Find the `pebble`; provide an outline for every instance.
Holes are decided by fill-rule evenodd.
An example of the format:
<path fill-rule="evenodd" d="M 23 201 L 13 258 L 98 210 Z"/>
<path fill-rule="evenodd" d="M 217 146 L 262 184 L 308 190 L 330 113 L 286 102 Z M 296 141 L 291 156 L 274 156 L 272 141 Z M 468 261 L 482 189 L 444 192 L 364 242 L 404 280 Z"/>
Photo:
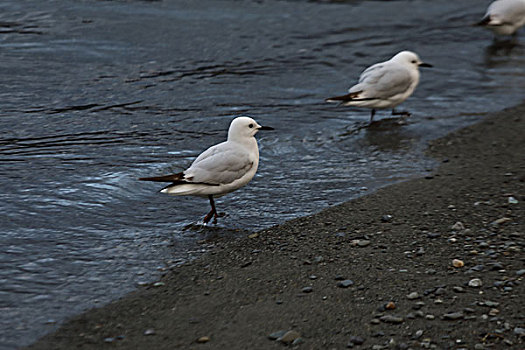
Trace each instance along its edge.
<path fill-rule="evenodd" d="M 153 287 L 158 287 L 163 286 L 166 284 L 163 282 L 157 282 L 153 284 Z"/>
<path fill-rule="evenodd" d="M 425 302 L 419 301 L 420 302 L 416 302 L 412 307 L 414 310 L 418 310 L 422 308 L 424 305 L 425 307 Z"/>
<path fill-rule="evenodd" d="M 369 245 L 370 245 L 371 242 L 368 240 L 358 240 L 357 243 L 358 246 L 361 247 L 365 247 Z"/>
<path fill-rule="evenodd" d="M 487 301 L 480 302 L 480 305 L 484 305 L 490 307 L 495 307 L 499 305 L 499 302 L 494 302 L 489 300 L 485 300 Z"/>
<path fill-rule="evenodd" d="M 366 340 L 362 337 L 358 336 L 351 336 L 349 340 L 349 343 L 352 343 L 354 345 L 362 345 L 365 341 Z"/>
<path fill-rule="evenodd" d="M 433 232 L 429 232 L 428 234 L 427 232 L 427 237 L 432 239 L 435 238 L 439 238 L 441 235 L 441 233 Z"/>
<path fill-rule="evenodd" d="M 285 330 L 279 330 L 281 331 L 274 332 L 267 336 L 271 340 L 276 340 L 282 337 L 287 331 Z"/>
<path fill-rule="evenodd" d="M 525 275 L 525 269 L 520 269 L 522 270 L 518 270 L 516 273 L 516 275 L 521 276 Z"/>
<path fill-rule="evenodd" d="M 482 280 L 478 278 L 474 278 L 469 281 L 468 284 L 469 287 L 478 288 L 482 286 Z"/>
<path fill-rule="evenodd" d="M 297 346 L 304 343 L 305 342 L 303 338 L 300 337 L 296 339 L 292 342 L 292 346 Z"/>
<path fill-rule="evenodd" d="M 502 217 L 504 218 L 500 218 L 492 222 L 493 225 L 498 225 L 506 223 L 510 221 L 511 221 L 513 220 L 507 217 Z"/>
<path fill-rule="evenodd" d="M 435 316 L 431 314 L 429 314 L 424 317 L 428 320 L 434 320 L 435 318 Z"/>
<path fill-rule="evenodd" d="M 459 286 L 454 286 L 453 289 L 454 292 L 460 293 L 464 293 L 465 291 L 465 289 Z"/>
<path fill-rule="evenodd" d="M 301 336 L 298 332 L 292 330 L 288 331 L 279 338 L 276 340 L 285 344 L 289 344 L 296 340 L 297 339 Z"/>
<path fill-rule="evenodd" d="M 381 216 L 381 221 L 387 223 L 392 221 L 393 220 L 393 216 L 388 214 Z"/>
<path fill-rule="evenodd" d="M 203 337 L 199 337 L 196 341 L 198 343 L 205 343 L 210 341 L 210 337 L 208 336 L 201 336 Z"/>
<path fill-rule="evenodd" d="M 525 328 L 517 327 L 516 326 L 513 331 L 515 335 L 517 335 L 519 337 L 525 337 Z"/>
<path fill-rule="evenodd" d="M 145 330 L 143 334 L 146 336 L 155 335 L 156 333 L 154 329 L 148 329 L 146 330 Z"/>
<path fill-rule="evenodd" d="M 462 260 L 458 259 L 453 259 L 452 264 L 454 267 L 459 268 L 463 267 L 464 266 L 464 262 Z"/>
<path fill-rule="evenodd" d="M 443 319 L 446 320 L 456 320 L 463 319 L 464 316 L 462 312 L 451 312 L 453 313 L 448 313 L 443 315 Z"/>
<path fill-rule="evenodd" d="M 418 299 L 420 297 L 418 293 L 416 292 L 411 292 L 411 293 L 407 295 L 407 298 L 410 300 Z"/>
<path fill-rule="evenodd" d="M 461 231 L 465 229 L 465 227 L 463 223 L 458 221 L 459 222 L 457 222 L 453 225 L 451 227 L 452 230 L 457 231 Z"/>
<path fill-rule="evenodd" d="M 439 287 L 434 291 L 434 295 L 442 295 L 446 293 L 446 292 L 445 288 L 441 287 Z"/>
<path fill-rule="evenodd" d="M 396 306 L 394 302 L 391 301 L 389 302 L 385 305 L 385 309 L 390 310 L 392 310 L 396 308 Z"/>
<path fill-rule="evenodd" d="M 353 285 L 355 283 L 351 280 L 347 279 L 345 280 L 340 281 L 337 283 L 337 287 L 342 288 L 347 288 Z"/>
<path fill-rule="evenodd" d="M 511 204 L 518 204 L 518 200 L 515 197 L 511 196 L 509 197 L 508 198 L 508 203 Z"/>
<path fill-rule="evenodd" d="M 313 287 L 309 286 L 308 287 L 304 287 L 302 290 L 303 293 L 309 293 L 313 292 Z"/>
<path fill-rule="evenodd" d="M 499 314 L 500 310 L 495 308 L 493 308 L 489 311 L 488 315 L 489 313 L 489 316 L 495 316 Z"/>
<path fill-rule="evenodd" d="M 415 339 L 419 339 L 423 334 L 423 330 L 417 330 L 416 333 L 415 333 L 413 338 Z"/>
<path fill-rule="evenodd" d="M 380 317 L 380 321 L 387 323 L 399 324 L 404 322 L 404 319 L 401 317 L 393 316 L 389 315 L 385 315 L 385 316 Z"/>

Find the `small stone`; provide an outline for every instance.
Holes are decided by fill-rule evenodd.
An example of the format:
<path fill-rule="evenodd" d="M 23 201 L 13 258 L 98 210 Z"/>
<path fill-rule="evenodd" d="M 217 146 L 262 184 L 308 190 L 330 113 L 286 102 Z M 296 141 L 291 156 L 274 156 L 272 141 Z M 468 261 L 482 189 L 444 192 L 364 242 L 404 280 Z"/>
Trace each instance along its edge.
<path fill-rule="evenodd" d="M 435 318 L 435 316 L 431 314 L 428 314 L 424 317 L 428 320 L 434 320 Z"/>
<path fill-rule="evenodd" d="M 425 302 L 421 301 L 417 302 L 412 306 L 412 309 L 417 310 L 421 309 L 424 305 L 425 307 Z"/>
<path fill-rule="evenodd" d="M 371 244 L 370 240 L 358 240 L 357 243 L 358 246 L 361 247 L 365 247 Z"/>
<path fill-rule="evenodd" d="M 297 332 L 292 330 L 288 331 L 284 334 L 284 335 L 276 340 L 285 344 L 289 344 L 296 340 L 296 339 L 300 338 L 301 335 Z"/>
<path fill-rule="evenodd" d="M 385 305 L 385 309 L 390 310 L 392 310 L 396 308 L 396 306 L 394 302 L 391 301 L 389 302 Z"/>
<path fill-rule="evenodd" d="M 483 344 L 479 343 L 477 343 L 476 345 L 475 343 L 474 349 L 477 350 L 481 350 L 485 349 L 485 346 Z"/>
<path fill-rule="evenodd" d="M 448 313 L 443 315 L 443 319 L 446 320 L 456 320 L 463 319 L 464 316 L 462 312 L 451 312 L 453 313 Z"/>
<path fill-rule="evenodd" d="M 281 331 L 274 332 L 267 336 L 271 340 L 276 340 L 282 337 L 287 331 L 285 330 L 279 330 Z"/>
<path fill-rule="evenodd" d="M 380 321 L 387 323 L 399 324 L 404 322 L 404 319 L 401 317 L 393 316 L 389 315 L 385 315 L 385 316 L 380 317 Z"/>
<path fill-rule="evenodd" d="M 393 220 L 393 216 L 388 214 L 381 216 L 381 221 L 387 223 L 392 221 Z"/>
<path fill-rule="evenodd" d="M 517 276 L 521 276 L 525 275 L 525 269 L 520 269 L 522 270 L 518 270 L 516 273 Z"/>
<path fill-rule="evenodd" d="M 253 239 L 259 237 L 259 233 L 255 233 L 248 235 L 248 238 Z"/>
<path fill-rule="evenodd" d="M 316 280 L 317 278 L 317 276 L 315 275 L 310 275 L 309 278 L 311 280 Z"/>
<path fill-rule="evenodd" d="M 518 200 L 515 197 L 511 196 L 509 197 L 508 198 L 508 203 L 511 204 L 518 204 Z"/>
<path fill-rule="evenodd" d="M 347 279 L 346 280 L 340 281 L 337 283 L 337 287 L 342 288 L 347 288 L 353 285 L 355 283 L 351 280 Z"/>
<path fill-rule="evenodd" d="M 156 333 L 154 329 L 148 329 L 144 331 L 144 335 L 146 336 L 155 335 Z"/>
<path fill-rule="evenodd" d="M 512 219 L 507 217 L 502 217 L 504 218 L 500 218 L 492 222 L 493 225 L 498 225 L 506 223 L 510 221 L 512 221 Z"/>
<path fill-rule="evenodd" d="M 308 287 L 304 287 L 302 290 L 303 293 L 309 293 L 313 292 L 313 287 L 309 286 Z"/>
<path fill-rule="evenodd" d="M 302 338 L 300 337 L 296 339 L 292 342 L 292 346 L 297 346 L 304 343 L 306 341 Z"/>
<path fill-rule="evenodd" d="M 438 288 L 434 291 L 434 295 L 444 295 L 446 292 L 445 288 L 440 287 Z"/>
<path fill-rule="evenodd" d="M 454 292 L 460 293 L 464 293 L 465 291 L 465 289 L 459 286 L 454 286 L 453 289 Z"/>
<path fill-rule="evenodd" d="M 108 338 L 104 338 L 104 342 L 107 343 L 111 343 L 115 341 L 115 338 L 109 337 Z"/>
<path fill-rule="evenodd" d="M 407 299 L 411 300 L 418 299 L 420 297 L 418 293 L 419 292 L 411 292 L 411 293 L 407 295 Z"/>
<path fill-rule="evenodd" d="M 153 284 L 153 287 L 158 287 L 163 286 L 166 284 L 163 282 L 157 282 Z"/>
<path fill-rule="evenodd" d="M 199 337 L 196 341 L 198 343 L 206 343 L 210 341 L 210 337 L 208 336 L 201 336 L 203 337 Z"/>
<path fill-rule="evenodd" d="M 415 333 L 413 338 L 415 339 L 419 339 L 423 334 L 424 331 L 422 330 L 417 330 L 419 331 L 415 331 L 417 332 Z"/>
<path fill-rule="evenodd" d="M 376 318 L 372 319 L 370 322 L 373 324 L 379 324 L 380 322 L 380 320 Z"/>
<path fill-rule="evenodd" d="M 468 285 L 469 287 L 478 288 L 482 286 L 482 282 L 481 279 L 477 278 L 476 278 L 469 280 Z"/>
<path fill-rule="evenodd" d="M 351 336 L 349 340 L 349 343 L 352 343 L 354 345 L 362 345 L 365 341 L 366 340 L 362 337 L 358 336 Z"/>
<path fill-rule="evenodd" d="M 458 221 L 459 222 L 457 222 L 453 225 L 451 227 L 452 230 L 457 231 L 461 231 L 465 229 L 465 227 L 463 223 Z"/>
<path fill-rule="evenodd" d="M 497 307 L 499 304 L 499 302 L 495 302 L 488 300 L 484 301 L 483 300 L 483 305 L 490 307 Z"/>
<path fill-rule="evenodd" d="M 516 335 L 521 338 L 524 337 L 525 337 L 525 328 L 517 327 L 515 327 L 513 331 L 515 335 Z"/>
<path fill-rule="evenodd" d="M 492 308 L 489 312 L 489 314 L 488 312 L 489 316 L 494 316 L 498 315 L 500 311 L 498 310 L 500 309 Z"/>
<path fill-rule="evenodd" d="M 464 262 L 462 260 L 458 259 L 453 259 L 452 264 L 454 267 L 459 268 L 463 267 L 464 266 Z"/>

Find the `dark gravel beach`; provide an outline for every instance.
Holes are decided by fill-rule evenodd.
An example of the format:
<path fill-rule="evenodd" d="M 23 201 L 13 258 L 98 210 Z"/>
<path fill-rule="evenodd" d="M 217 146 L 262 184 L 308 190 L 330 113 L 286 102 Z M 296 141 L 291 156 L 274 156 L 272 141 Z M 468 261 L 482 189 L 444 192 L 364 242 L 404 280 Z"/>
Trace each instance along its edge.
<path fill-rule="evenodd" d="M 142 288 L 119 300 L 71 319 L 55 332 L 44 337 L 28 349 L 92 349 L 115 348 L 138 349 L 277 349 L 289 345 L 304 349 L 381 349 L 385 348 L 476 349 L 523 349 L 525 345 L 525 258 L 523 252 L 525 241 L 524 209 L 525 197 L 525 104 L 488 116 L 478 124 L 462 129 L 430 144 L 428 154 L 441 162 L 431 175 L 396 184 L 344 204 L 255 233 L 215 231 L 212 227 L 203 234 L 202 244 L 211 251 L 193 261 L 171 269 L 159 282 Z"/>

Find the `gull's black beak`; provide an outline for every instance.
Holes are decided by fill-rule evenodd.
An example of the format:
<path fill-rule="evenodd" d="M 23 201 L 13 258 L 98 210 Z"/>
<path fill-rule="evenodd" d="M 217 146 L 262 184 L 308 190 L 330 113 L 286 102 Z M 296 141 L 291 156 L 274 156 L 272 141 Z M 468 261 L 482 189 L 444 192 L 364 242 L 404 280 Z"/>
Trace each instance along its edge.
<path fill-rule="evenodd" d="M 420 66 L 418 67 L 425 67 L 430 68 L 434 66 L 428 63 L 422 63 L 418 65 Z"/>
<path fill-rule="evenodd" d="M 262 130 L 274 130 L 274 128 L 267 126 L 261 126 L 257 129 Z"/>

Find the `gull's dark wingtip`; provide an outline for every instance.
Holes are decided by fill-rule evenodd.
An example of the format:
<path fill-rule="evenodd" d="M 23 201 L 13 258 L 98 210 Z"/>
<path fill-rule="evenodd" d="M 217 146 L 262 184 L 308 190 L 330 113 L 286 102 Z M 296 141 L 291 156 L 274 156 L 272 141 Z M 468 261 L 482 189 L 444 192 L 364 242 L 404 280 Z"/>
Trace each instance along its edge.
<path fill-rule="evenodd" d="M 143 181 L 165 182 L 173 182 L 180 181 L 184 179 L 184 173 L 182 172 L 180 173 L 162 176 L 152 177 L 143 177 L 138 179 L 138 180 Z"/>

